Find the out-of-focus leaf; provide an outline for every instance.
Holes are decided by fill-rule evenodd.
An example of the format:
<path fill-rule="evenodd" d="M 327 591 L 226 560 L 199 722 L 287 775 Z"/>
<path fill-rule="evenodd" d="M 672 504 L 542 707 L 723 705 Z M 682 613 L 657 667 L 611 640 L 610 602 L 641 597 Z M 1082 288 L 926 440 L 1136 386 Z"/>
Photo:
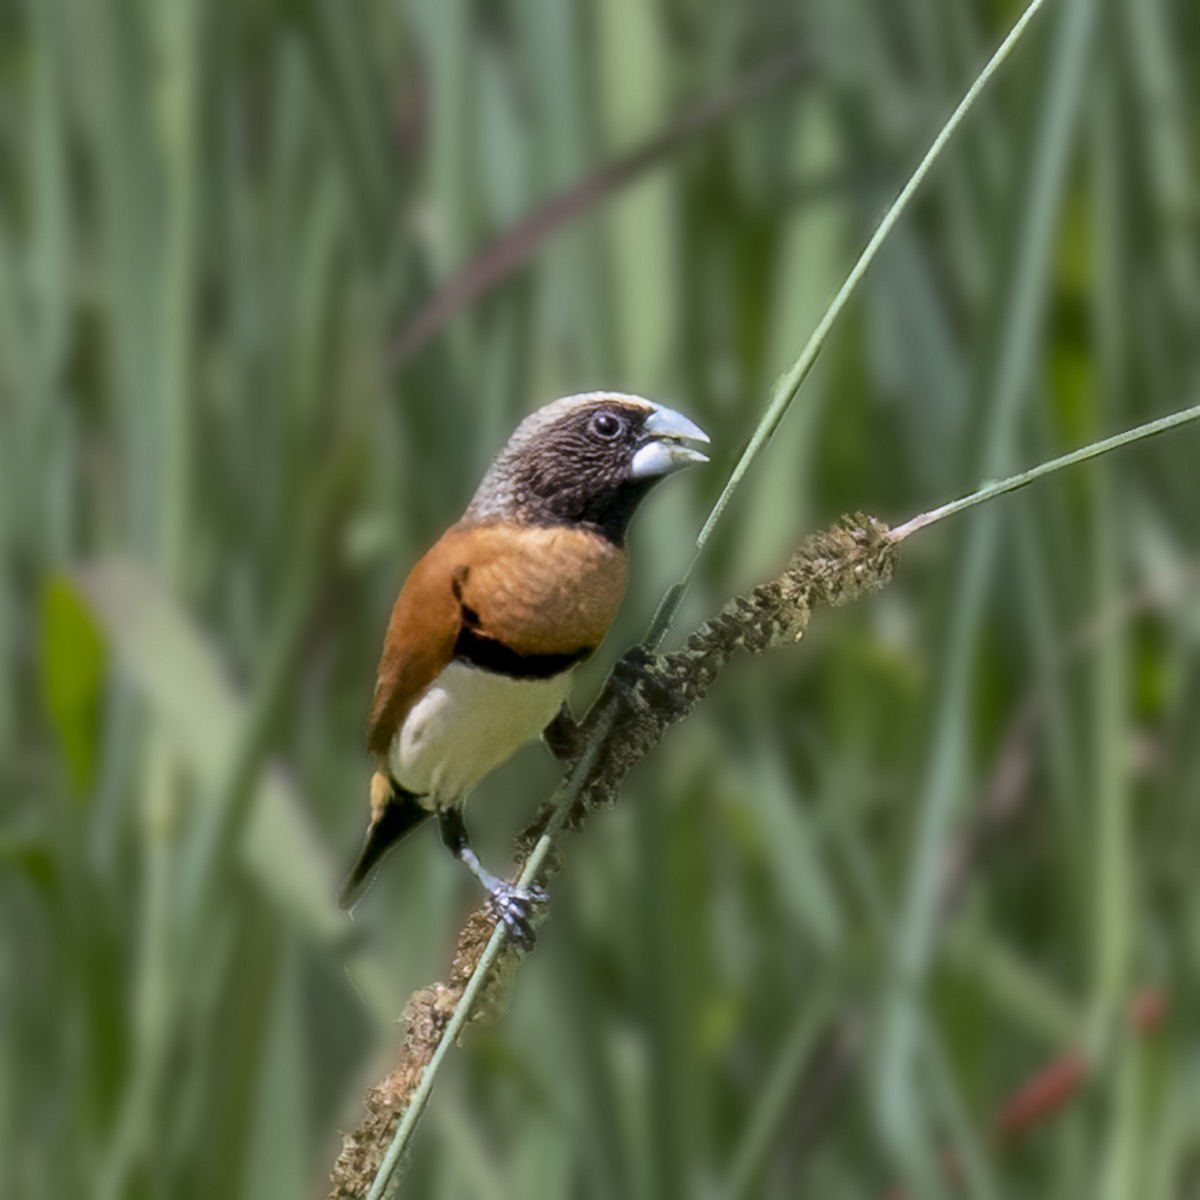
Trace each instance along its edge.
<path fill-rule="evenodd" d="M 212 647 L 187 618 L 153 573 L 133 561 L 106 560 L 79 570 L 76 578 L 124 671 L 133 679 L 184 760 L 202 782 L 214 786 L 224 779 L 236 746 L 246 706 Z M 296 795 L 279 769 L 265 770 L 241 846 L 246 865 L 270 894 L 324 940 L 344 936 L 345 926 L 333 903 L 335 880 L 332 865 L 318 842 Z"/>
<path fill-rule="evenodd" d="M 274 997 L 270 1007 L 259 1069 L 255 1072 L 259 1093 L 252 1113 L 253 1127 L 247 1143 L 246 1180 L 242 1194 L 247 1197 L 302 1197 L 309 1192 L 310 1176 L 308 1121 L 308 1071 L 301 1002 L 302 992 L 295 945 L 285 945 L 281 954 L 282 964 L 276 973 Z"/>
<path fill-rule="evenodd" d="M 98 715 L 106 658 L 101 633 L 71 580 L 61 574 L 48 578 L 42 592 L 41 651 L 43 688 L 46 707 L 61 743 L 73 784 L 79 793 L 85 793 L 93 780 L 98 730 Z"/>
<path fill-rule="evenodd" d="M 53 882 L 57 871 L 56 861 L 47 845 L 35 840 L 0 832 L 0 865 L 6 869 L 16 869 L 22 871 L 41 887 L 49 887 Z"/>
<path fill-rule="evenodd" d="M 821 847 L 814 835 L 811 818 L 786 775 L 778 750 L 763 745 L 747 769 L 746 790 L 753 799 L 754 815 L 761 824 L 762 853 L 768 870 L 772 873 L 777 893 L 797 925 L 821 950 L 831 951 L 844 936 L 844 924 L 835 892 L 831 886 Z"/>
<path fill-rule="evenodd" d="M 998 514 L 993 510 L 982 514 L 965 540 L 953 590 L 953 618 L 942 649 L 935 719 L 929 723 L 910 854 L 898 938 L 896 979 L 906 983 L 892 990 L 878 1059 L 876 1100 L 883 1130 L 907 1185 L 934 1195 L 940 1188 L 930 1117 L 914 1102 L 916 1039 L 919 1022 L 911 990 L 928 966 L 938 919 L 936 880 L 955 805 L 967 781 L 968 701 L 976 663 L 974 654 L 994 569 Z M 1012 465 L 1019 415 L 1029 398 L 1040 320 L 1050 287 L 1049 256 L 1065 187 L 1067 161 L 1084 101 L 1095 8 L 1090 0 L 1061 5 L 1055 43 L 1043 81 L 1044 116 L 1031 126 L 1023 153 L 1029 169 L 1016 177 L 1009 203 L 1018 205 L 1022 220 L 1009 224 L 1010 240 L 995 265 L 1006 274 L 1005 285 L 997 294 L 994 335 L 984 367 L 984 393 L 977 406 L 975 473 L 984 477 L 1005 473 Z"/>

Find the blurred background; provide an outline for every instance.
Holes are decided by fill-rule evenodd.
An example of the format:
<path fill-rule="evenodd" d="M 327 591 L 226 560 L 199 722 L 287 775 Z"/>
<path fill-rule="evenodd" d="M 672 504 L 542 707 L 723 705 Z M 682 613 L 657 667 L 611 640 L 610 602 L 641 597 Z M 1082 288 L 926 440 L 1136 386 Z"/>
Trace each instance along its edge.
<path fill-rule="evenodd" d="M 427 829 L 398 850 L 351 923 L 331 901 L 366 820 L 364 722 L 388 608 L 409 565 L 461 510 L 488 461 L 523 414 L 557 395 L 608 386 L 679 406 L 712 434 L 713 462 L 656 492 L 635 523 L 633 584 L 617 626 L 575 696 L 582 708 L 619 651 L 640 636 L 764 406 L 895 193 L 1021 8 L 1007 0 L 583 0 L 0 0 L 0 1194 L 14 1198 L 317 1197 L 366 1086 L 388 1069 L 407 993 L 446 974 L 454 933 L 477 893 Z M 522 967 L 509 1017 L 454 1052 L 421 1128 L 403 1194 L 437 1198 L 911 1196 L 1179 1197 L 1200 1194 L 1200 601 L 1200 434 L 1184 428 L 912 538 L 889 589 L 848 609 L 819 612 L 802 646 L 732 668 L 704 707 L 633 775 L 621 804 L 570 845 L 538 951 Z M 806 532 L 857 508 L 896 523 L 993 478 L 1192 402 L 1200 388 L 1200 9 L 1190 0 L 1052 0 L 943 158 L 854 299 L 783 428 L 726 514 L 677 625 L 684 630 L 778 567 Z M 558 771 L 534 745 L 484 783 L 469 810 L 485 860 L 498 868 Z M 1069 1051 L 1080 1071 L 1061 1110 L 1002 1114 L 1006 1099 Z"/>

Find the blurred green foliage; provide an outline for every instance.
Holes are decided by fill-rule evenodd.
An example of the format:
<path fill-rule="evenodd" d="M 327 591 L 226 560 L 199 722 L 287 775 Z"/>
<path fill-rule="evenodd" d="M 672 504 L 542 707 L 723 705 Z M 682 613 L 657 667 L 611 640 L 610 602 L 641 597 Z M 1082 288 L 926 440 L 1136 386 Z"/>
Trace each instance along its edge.
<path fill-rule="evenodd" d="M 639 636 L 782 368 L 793 359 L 896 187 L 1020 9 L 997 1 L 494 0 L 0 0 L 0 1194 L 11 1198 L 316 1196 L 366 1084 L 386 1070 L 403 996 L 443 972 L 456 925 L 475 893 L 429 833 L 400 849 L 351 925 L 332 906 L 333 882 L 355 848 L 367 812 L 362 727 L 386 613 L 407 564 L 460 511 L 483 468 L 521 414 L 556 395 L 603 386 L 641 392 L 684 408 L 714 436 L 714 466 L 665 487 L 637 522 L 634 581 L 617 630 L 581 689 L 581 704 L 618 648 Z M 1179 1197 L 1200 1188 L 1200 893 L 1200 720 L 1197 433 L 1186 430 L 1064 476 L 913 540 L 892 587 L 865 606 L 821 617 L 797 651 L 739 667 L 575 845 L 506 1022 L 470 1036 L 427 1114 L 403 1194 L 435 1197 L 881 1196 L 896 1180 L 923 1196 Z M 896 231 L 763 462 L 718 533 L 680 621 L 685 626 L 778 565 L 806 530 L 850 508 L 900 520 L 991 477 L 1194 400 L 1200 362 L 1200 11 L 1192 0 L 1053 0 Z M 522 214 L 792 44 L 809 48 L 810 70 L 714 127 L 570 226 L 398 368 L 384 352 L 435 287 Z M 1002 1097 L 1064 1045 L 1084 1045 L 1095 1066 L 1071 1110 L 1004 1152 L 987 1134 Z M 493 864 L 556 777 L 543 751 L 531 747 L 482 786 L 471 813 Z M 1002 794 L 1013 798 L 1002 836 L 984 841 L 951 912 L 941 885 L 959 835 Z M 1169 1015 L 1152 1039 L 1127 1037 L 1127 1004 L 1147 984 L 1163 990 Z M 943 1150 L 963 1165 L 953 1189 L 940 1182 Z"/>

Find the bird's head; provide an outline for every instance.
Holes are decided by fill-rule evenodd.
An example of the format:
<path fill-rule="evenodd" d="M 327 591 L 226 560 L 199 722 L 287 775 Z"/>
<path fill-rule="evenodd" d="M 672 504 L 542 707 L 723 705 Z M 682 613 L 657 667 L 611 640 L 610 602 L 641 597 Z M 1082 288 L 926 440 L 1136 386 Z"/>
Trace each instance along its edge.
<path fill-rule="evenodd" d="M 472 520 L 500 519 L 529 524 L 562 524 L 589 526 L 621 545 L 629 522 L 640 501 L 659 480 L 684 467 L 709 460 L 690 443 L 708 443 L 708 436 L 684 415 L 640 397 L 615 393 L 590 393 L 557 400 L 533 413 L 520 424 L 488 472 L 465 515 Z"/>

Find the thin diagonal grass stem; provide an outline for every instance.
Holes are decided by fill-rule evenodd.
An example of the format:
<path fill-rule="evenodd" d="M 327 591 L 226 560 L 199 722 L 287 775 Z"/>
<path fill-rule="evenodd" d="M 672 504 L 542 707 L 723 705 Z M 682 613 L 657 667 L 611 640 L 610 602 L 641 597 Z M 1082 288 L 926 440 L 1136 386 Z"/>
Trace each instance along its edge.
<path fill-rule="evenodd" d="M 696 539 L 695 553 L 681 580 L 668 591 L 655 614 L 645 640 L 652 649 L 661 644 L 681 604 L 698 561 L 733 496 L 753 464 L 777 430 L 826 343 L 832 327 L 848 303 L 877 254 L 951 137 L 965 118 L 984 88 L 1010 55 L 1045 0 L 1032 0 L 943 126 L 907 183 L 892 203 L 794 364 L 776 382 L 767 408 Z"/>
<path fill-rule="evenodd" d="M 1013 476 L 986 484 L 972 493 L 915 517 L 891 530 L 889 536 L 893 542 L 899 543 L 915 532 L 1001 495 L 1015 491 L 1063 468 L 1081 463 L 1190 422 L 1200 419 L 1200 405 L 1196 405 L 1081 448 Z"/>

